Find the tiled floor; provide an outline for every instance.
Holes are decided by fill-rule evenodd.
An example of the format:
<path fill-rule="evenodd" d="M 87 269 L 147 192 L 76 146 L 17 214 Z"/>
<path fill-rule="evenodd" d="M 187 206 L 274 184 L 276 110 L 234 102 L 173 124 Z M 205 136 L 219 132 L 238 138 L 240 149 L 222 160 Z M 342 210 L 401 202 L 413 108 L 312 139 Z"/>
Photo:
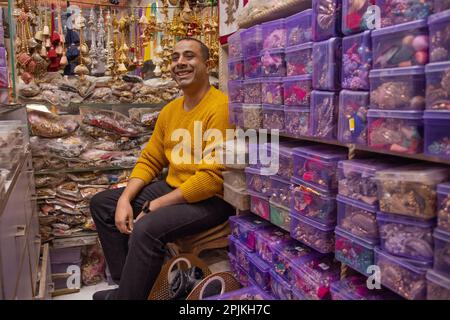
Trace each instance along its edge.
<path fill-rule="evenodd" d="M 83 286 L 78 293 L 74 293 L 65 295 L 58 296 L 53 298 L 55 300 L 92 300 L 92 295 L 97 291 L 116 288 L 118 286 L 109 286 L 107 282 L 103 282 L 101 283 L 96 285 L 88 286 Z"/>

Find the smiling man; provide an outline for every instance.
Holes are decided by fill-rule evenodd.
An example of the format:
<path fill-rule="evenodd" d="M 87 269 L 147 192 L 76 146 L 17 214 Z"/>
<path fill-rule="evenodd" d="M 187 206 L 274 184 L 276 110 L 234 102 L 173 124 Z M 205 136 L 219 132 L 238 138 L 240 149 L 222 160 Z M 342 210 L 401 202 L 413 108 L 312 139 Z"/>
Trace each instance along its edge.
<path fill-rule="evenodd" d="M 101 291 L 94 294 L 94 300 L 113 299 L 147 299 L 150 292 L 163 264 L 166 251 L 166 243 L 207 230 L 224 222 L 234 213 L 234 209 L 217 195 L 222 193 L 223 183 L 221 164 L 204 161 L 188 163 L 176 161 L 173 148 L 181 142 L 172 140 L 172 133 L 177 130 L 186 130 L 194 138 L 194 123 L 201 122 L 201 135 L 209 129 L 218 129 L 224 137 L 228 126 L 228 97 L 209 84 L 209 49 L 201 42 L 192 38 L 181 39 L 175 46 L 172 56 L 171 72 L 173 77 L 183 92 L 183 96 L 167 104 L 161 112 L 150 140 L 137 162 L 126 188 L 106 191 L 98 194 L 91 200 L 91 211 L 112 277 L 119 285 L 118 289 Z M 152 182 L 165 166 L 169 168 L 166 181 Z M 211 149 L 219 140 L 212 143 L 202 142 L 202 150 Z M 191 159 L 194 159 L 195 150 L 190 147 Z M 193 141 L 183 141 L 189 145 L 194 145 Z"/>

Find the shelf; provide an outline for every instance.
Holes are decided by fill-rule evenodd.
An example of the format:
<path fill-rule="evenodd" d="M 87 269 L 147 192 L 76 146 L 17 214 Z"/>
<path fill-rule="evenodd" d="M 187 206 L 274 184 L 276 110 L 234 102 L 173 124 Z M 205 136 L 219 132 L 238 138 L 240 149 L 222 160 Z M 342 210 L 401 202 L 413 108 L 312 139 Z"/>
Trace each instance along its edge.
<path fill-rule="evenodd" d="M 18 110 L 24 107 L 24 105 L 22 104 L 13 104 L 9 105 L 0 105 L 0 116 L 4 114 Z"/>
<path fill-rule="evenodd" d="M 123 170 L 130 170 L 134 168 L 134 166 L 126 166 L 122 167 L 99 167 L 77 168 L 71 168 L 53 169 L 49 169 L 37 171 L 34 172 L 35 175 L 58 174 L 56 173 L 73 173 L 94 172 L 110 171 Z"/>
<path fill-rule="evenodd" d="M 98 238 L 98 234 L 95 232 L 86 232 L 86 231 L 78 234 L 65 237 L 56 237 L 51 240 L 52 248 L 65 248 L 82 246 L 91 245 L 97 244 Z"/>

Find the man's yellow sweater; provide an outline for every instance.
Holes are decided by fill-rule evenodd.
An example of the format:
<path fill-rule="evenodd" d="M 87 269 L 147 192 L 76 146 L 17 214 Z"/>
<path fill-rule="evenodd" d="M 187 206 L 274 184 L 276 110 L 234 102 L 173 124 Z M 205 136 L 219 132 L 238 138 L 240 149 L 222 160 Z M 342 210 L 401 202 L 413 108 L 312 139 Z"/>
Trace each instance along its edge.
<path fill-rule="evenodd" d="M 184 97 L 179 98 L 166 105 L 162 110 L 156 123 L 154 131 L 146 147 L 139 158 L 130 178 L 140 178 L 148 185 L 164 167 L 168 166 L 168 175 L 166 181 L 169 185 L 175 188 L 180 188 L 185 199 L 190 203 L 202 201 L 222 192 L 223 186 L 222 170 L 225 168 L 220 163 L 207 164 L 203 161 L 194 162 L 194 121 L 201 121 L 202 129 L 197 134 L 197 145 L 202 150 L 222 141 L 213 141 L 207 142 L 203 141 L 203 134 L 210 129 L 219 129 L 225 140 L 226 134 L 226 129 L 231 128 L 228 117 L 228 97 L 212 86 L 205 96 L 196 107 L 189 111 L 184 111 Z M 184 150 L 189 150 L 192 161 L 188 163 L 179 163 L 178 158 L 173 159 L 173 155 L 190 156 L 179 151 L 180 145 L 188 146 L 192 147 Z M 189 132 L 191 139 L 180 144 L 181 140 L 178 129 L 184 129 L 185 133 Z"/>

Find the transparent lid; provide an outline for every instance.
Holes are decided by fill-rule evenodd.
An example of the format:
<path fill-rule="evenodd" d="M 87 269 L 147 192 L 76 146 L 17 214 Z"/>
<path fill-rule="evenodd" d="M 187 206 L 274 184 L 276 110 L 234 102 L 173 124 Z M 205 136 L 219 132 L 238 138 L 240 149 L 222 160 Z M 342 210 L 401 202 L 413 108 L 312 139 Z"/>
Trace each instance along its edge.
<path fill-rule="evenodd" d="M 228 219 L 232 222 L 235 223 L 244 228 L 248 230 L 255 230 L 262 227 L 270 225 L 271 224 L 267 221 L 251 213 L 247 214 L 238 216 L 232 216 Z"/>
<path fill-rule="evenodd" d="M 262 107 L 263 110 L 276 111 L 284 112 L 284 107 L 281 105 L 273 105 L 263 104 Z"/>
<path fill-rule="evenodd" d="M 270 82 L 278 83 L 283 82 L 283 78 L 281 77 L 269 77 L 267 78 L 263 78 L 261 81 L 261 82 L 266 83 L 272 83 Z"/>
<path fill-rule="evenodd" d="M 437 227 L 434 231 L 433 235 L 434 237 L 435 238 L 445 242 L 450 243 L 450 233 L 442 229 L 438 228 Z"/>
<path fill-rule="evenodd" d="M 290 82 L 305 81 L 312 80 L 312 75 L 310 74 L 303 74 L 305 75 L 293 76 L 286 77 L 282 80 L 285 82 Z"/>
<path fill-rule="evenodd" d="M 240 41 L 240 34 L 247 29 L 240 29 L 238 30 L 228 37 L 228 41 Z"/>
<path fill-rule="evenodd" d="M 262 109 L 262 105 L 260 104 L 242 104 L 242 108 L 245 109 Z"/>
<path fill-rule="evenodd" d="M 292 177 L 291 178 L 291 182 L 297 185 L 305 187 L 308 191 L 321 197 L 335 198 L 333 193 L 328 190 L 328 189 L 317 186 L 305 181 L 304 180 L 294 176 Z"/>
<path fill-rule="evenodd" d="M 338 168 L 347 171 L 361 173 L 372 176 L 378 171 L 396 166 L 394 164 L 382 162 L 384 160 L 378 159 L 371 159 L 361 159 L 343 160 L 338 162 Z"/>
<path fill-rule="evenodd" d="M 423 117 L 424 119 L 429 120 L 450 120 L 450 112 L 449 112 L 446 110 L 425 110 Z M 450 122 L 446 125 L 450 126 Z"/>
<path fill-rule="evenodd" d="M 343 41 L 353 41 L 351 40 L 356 39 L 366 37 L 370 37 L 372 31 L 370 30 L 365 30 L 365 31 L 352 35 L 346 35 L 343 39 Z"/>
<path fill-rule="evenodd" d="M 228 59 L 228 63 L 229 65 L 233 63 L 239 62 L 243 62 L 244 60 L 243 56 L 237 56 L 239 57 L 230 58 Z"/>
<path fill-rule="evenodd" d="M 344 89 L 346 90 L 341 90 L 340 95 L 340 105 L 343 105 L 344 102 L 347 97 L 352 96 L 351 98 L 359 99 L 362 97 L 368 99 L 370 94 L 369 92 L 362 91 L 358 91 L 348 90 Z"/>
<path fill-rule="evenodd" d="M 290 234 L 283 230 L 273 225 L 270 226 L 270 227 L 258 230 L 259 231 L 255 233 L 256 238 L 263 239 L 265 242 L 277 245 L 286 243 L 287 242 L 292 239 L 290 236 Z"/>
<path fill-rule="evenodd" d="M 233 242 L 235 243 L 236 249 L 240 250 L 245 251 L 245 253 L 248 257 L 252 252 L 252 250 L 251 250 L 244 244 L 239 241 L 239 239 L 237 239 Z"/>
<path fill-rule="evenodd" d="M 291 290 L 291 285 L 278 274 L 272 269 L 270 271 L 271 281 L 275 281 L 276 282 L 281 286 L 287 289 L 287 290 Z"/>
<path fill-rule="evenodd" d="M 285 113 L 310 113 L 310 111 L 309 107 L 304 107 L 284 106 L 284 109 Z"/>
<path fill-rule="evenodd" d="M 329 91 L 325 91 L 313 90 L 311 93 L 311 99 L 316 99 L 317 97 L 324 98 L 332 98 L 336 96 L 337 98 L 338 94 L 339 93 Z"/>
<path fill-rule="evenodd" d="M 374 251 L 376 256 L 388 260 L 392 263 L 396 264 L 409 270 L 417 274 L 424 275 L 428 269 L 432 267 L 433 263 L 432 261 L 427 261 L 429 262 L 424 261 L 414 260 L 401 258 L 391 255 L 386 252 L 382 251 L 380 247 L 375 247 Z M 378 258 L 375 260 L 378 261 Z"/>
<path fill-rule="evenodd" d="M 445 22 L 449 22 L 450 20 L 450 10 L 446 10 L 441 12 L 433 14 L 428 17 L 428 23 L 429 25 L 432 24 Z"/>
<path fill-rule="evenodd" d="M 270 54 L 279 54 L 283 53 L 283 54 L 285 53 L 285 49 L 283 48 L 267 48 L 262 50 L 261 49 L 260 54 L 261 56 L 265 54 L 266 52 Z"/>
<path fill-rule="evenodd" d="M 409 120 L 422 120 L 423 118 L 423 111 L 405 110 L 400 111 L 394 110 L 381 110 L 369 109 L 367 117 L 388 118 L 406 119 Z"/>
<path fill-rule="evenodd" d="M 258 198 L 263 201 L 267 201 L 267 202 L 269 201 L 269 197 L 265 196 L 264 195 L 259 193 L 252 190 L 247 190 L 247 192 L 250 196 Z"/>
<path fill-rule="evenodd" d="M 291 184 L 290 181 L 287 180 L 277 175 L 272 175 L 271 177 L 270 175 L 270 180 L 272 180 L 286 185 L 290 185 Z"/>
<path fill-rule="evenodd" d="M 379 222 L 383 222 L 396 223 L 402 224 L 413 225 L 420 228 L 431 228 L 435 226 L 436 224 L 436 219 L 433 218 L 426 220 L 421 219 L 409 216 L 396 214 L 390 214 L 382 212 L 377 212 L 376 220 Z"/>
<path fill-rule="evenodd" d="M 282 246 L 275 247 L 274 249 L 277 253 L 278 256 L 282 256 L 286 258 L 291 261 L 299 259 L 303 257 L 309 256 L 318 255 L 318 253 L 305 245 L 294 239 L 291 239 L 290 241 Z"/>
<path fill-rule="evenodd" d="M 229 80 L 228 82 L 228 86 L 241 86 L 244 82 L 244 80 Z"/>
<path fill-rule="evenodd" d="M 263 79 L 261 78 L 256 78 L 252 79 L 247 79 L 243 81 L 244 83 L 244 85 L 251 84 L 259 84 L 261 83 Z"/>
<path fill-rule="evenodd" d="M 304 143 L 299 141 L 282 141 L 277 145 L 272 143 L 268 143 L 268 149 L 271 150 L 278 150 L 278 153 L 283 156 L 287 157 L 291 157 L 293 152 L 293 149 L 300 146 L 304 145 Z M 286 110 L 286 107 L 282 109 Z"/>
<path fill-rule="evenodd" d="M 260 25 L 265 28 L 280 25 L 284 27 L 285 22 L 285 18 L 282 18 L 274 20 L 267 22 L 265 22 Z"/>
<path fill-rule="evenodd" d="M 372 37 L 375 37 L 374 38 L 388 34 L 397 33 L 404 31 L 411 31 L 415 29 L 427 27 L 427 20 L 423 19 L 419 20 L 417 20 L 396 25 L 387 27 L 372 31 Z"/>
<path fill-rule="evenodd" d="M 424 75 L 425 71 L 425 67 L 423 66 L 413 66 L 409 67 L 397 68 L 393 68 L 379 69 L 371 70 L 369 74 L 369 78 L 389 77 L 400 76 L 420 75 Z"/>
<path fill-rule="evenodd" d="M 305 157 L 309 159 L 313 159 L 325 162 L 335 162 L 335 161 L 347 159 L 348 155 L 348 151 L 344 149 L 339 149 L 332 146 L 318 145 L 312 146 L 300 147 L 293 149 L 293 154 L 296 156 Z"/>
<path fill-rule="evenodd" d="M 450 278 L 447 277 L 443 275 L 432 269 L 428 270 L 426 275 L 426 279 L 441 287 L 443 287 L 448 291 L 450 291 Z"/>
<path fill-rule="evenodd" d="M 336 198 L 337 201 L 343 203 L 347 205 L 350 205 L 358 208 L 375 214 L 377 212 L 378 206 L 374 205 L 370 205 L 364 202 L 360 201 L 350 198 L 341 195 L 337 195 Z"/>
<path fill-rule="evenodd" d="M 425 71 L 426 73 L 435 72 L 441 72 L 445 71 L 450 70 L 450 61 L 443 61 L 445 62 L 440 62 L 430 63 L 425 66 Z"/>
<path fill-rule="evenodd" d="M 398 167 L 379 171 L 375 174 L 375 178 L 379 180 L 401 180 L 415 182 L 420 182 L 426 184 L 436 184 L 444 181 L 448 178 L 450 171 L 448 167 L 442 166 L 431 165 L 421 164 L 412 164 Z"/>
<path fill-rule="evenodd" d="M 254 253 L 249 255 L 250 263 L 251 263 L 257 267 L 261 272 L 269 272 L 271 268 L 271 266 L 263 260 L 260 258 L 259 258 L 257 254 Z"/>
<path fill-rule="evenodd" d="M 246 188 L 238 188 L 234 187 L 231 185 L 225 182 L 223 182 L 224 189 L 225 188 L 229 189 L 234 193 L 244 197 L 248 195 L 247 192 Z"/>
<path fill-rule="evenodd" d="M 331 254 L 320 254 L 320 253 L 315 256 L 308 259 L 296 261 L 291 266 L 299 273 L 307 277 L 311 280 L 316 283 L 322 283 L 324 279 L 327 283 L 330 280 L 338 280 L 340 272 L 340 264 L 334 263 L 334 256 Z"/>
<path fill-rule="evenodd" d="M 312 15 L 312 9 L 310 8 L 305 10 L 290 16 L 286 18 L 286 23 L 288 23 L 292 20 L 296 21 L 300 20 L 305 17 L 309 15 Z"/>
<path fill-rule="evenodd" d="M 298 44 L 300 45 L 291 46 L 285 49 L 285 54 L 295 52 L 307 49 L 312 49 L 314 43 L 312 42 L 306 42 L 308 43 Z"/>
<path fill-rule="evenodd" d="M 273 298 L 265 292 L 255 285 L 253 285 L 249 287 L 246 287 L 223 294 L 205 298 L 202 300 L 237 300 L 242 299 L 243 296 L 247 297 L 249 296 L 261 298 L 263 300 L 273 300 Z"/>
<path fill-rule="evenodd" d="M 294 219 L 298 220 L 303 223 L 307 224 L 321 231 L 326 232 L 332 232 L 335 228 L 335 226 L 328 226 L 326 225 L 313 220 L 305 216 L 296 214 L 296 213 L 291 211 L 291 213 L 290 215 L 292 219 Z"/>
<path fill-rule="evenodd" d="M 350 241 L 354 242 L 363 247 L 370 250 L 373 250 L 375 245 L 379 242 L 378 240 L 370 239 L 363 238 L 355 235 L 337 226 L 335 228 L 335 235 L 340 236 L 350 240 Z"/>
<path fill-rule="evenodd" d="M 446 182 L 448 183 L 442 183 L 437 186 L 437 192 L 440 193 L 446 194 L 450 194 L 450 182 Z"/>

